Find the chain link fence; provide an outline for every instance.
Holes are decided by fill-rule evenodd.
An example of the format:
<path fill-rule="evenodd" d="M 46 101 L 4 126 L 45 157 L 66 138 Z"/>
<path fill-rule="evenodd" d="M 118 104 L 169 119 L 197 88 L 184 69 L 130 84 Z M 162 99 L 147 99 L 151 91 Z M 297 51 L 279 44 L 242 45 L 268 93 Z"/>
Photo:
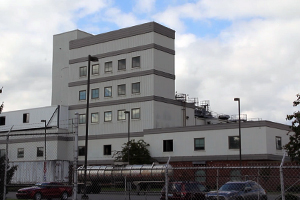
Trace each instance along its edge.
<path fill-rule="evenodd" d="M 271 200 L 300 200 L 300 165 L 274 163 L 260 165 L 255 163 L 241 166 L 234 166 L 230 164 L 221 164 L 217 166 L 200 165 L 196 166 L 180 166 L 173 164 L 133 165 L 117 166 L 102 166 L 74 167 L 74 157 L 66 152 L 61 152 L 58 143 L 63 141 L 57 140 L 58 134 L 47 129 L 47 138 L 42 130 L 33 130 L 27 137 L 21 134 L 9 134 L 0 137 L 0 195 L 3 200 L 7 198 L 14 199 L 18 198 L 29 199 L 53 198 L 70 199 L 105 199 L 109 200 L 116 199 L 158 199 L 162 200 L 183 199 L 232 200 L 250 200 L 254 199 Z M 35 189 L 18 190 L 18 189 L 35 185 Z M 10 169 L 16 168 L 13 177 Z M 3 180 L 11 180 L 7 183 Z"/>

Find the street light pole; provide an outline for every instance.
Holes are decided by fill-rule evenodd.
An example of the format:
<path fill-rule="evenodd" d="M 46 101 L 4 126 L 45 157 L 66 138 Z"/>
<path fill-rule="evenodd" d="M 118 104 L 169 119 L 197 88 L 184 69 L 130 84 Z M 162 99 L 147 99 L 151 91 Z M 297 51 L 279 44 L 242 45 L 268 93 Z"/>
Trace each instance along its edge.
<path fill-rule="evenodd" d="M 46 164 L 46 131 L 47 125 L 46 124 L 46 120 L 41 120 L 41 122 L 44 122 L 44 129 L 45 133 L 44 136 L 45 134 L 44 139 L 45 137 L 44 142 L 44 181 L 46 181 L 46 173 L 47 169 Z"/>
<path fill-rule="evenodd" d="M 88 131 L 89 107 L 89 99 L 90 81 L 90 62 L 97 62 L 99 58 L 89 55 L 88 58 L 87 78 L 87 86 L 86 97 L 87 101 L 86 110 L 86 128 L 85 145 L 85 159 L 84 170 L 85 168 L 84 175 L 84 196 L 83 194 L 82 199 L 88 199 L 88 196 L 86 194 L 86 190 L 87 172 L 87 160 L 88 142 Z"/>
<path fill-rule="evenodd" d="M 242 162 L 241 153 L 241 126 L 240 111 L 240 98 L 234 98 L 234 101 L 238 101 L 238 111 L 239 115 L 238 113 L 239 117 L 239 153 L 240 167 Z"/>
<path fill-rule="evenodd" d="M 128 149 L 128 164 L 130 164 L 130 156 L 129 152 L 130 150 L 129 146 L 130 138 L 130 111 L 124 111 L 125 114 L 128 114 L 128 141 L 127 145 Z"/>

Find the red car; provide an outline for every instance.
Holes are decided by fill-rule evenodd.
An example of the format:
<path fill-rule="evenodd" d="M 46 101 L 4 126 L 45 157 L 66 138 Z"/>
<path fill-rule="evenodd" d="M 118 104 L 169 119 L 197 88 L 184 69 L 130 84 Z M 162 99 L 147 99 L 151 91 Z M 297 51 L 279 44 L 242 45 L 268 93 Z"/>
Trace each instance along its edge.
<path fill-rule="evenodd" d="M 203 185 L 201 183 L 193 182 L 170 182 L 168 188 L 168 200 L 205 200 L 205 193 L 208 192 L 207 188 Z M 166 198 L 165 193 L 166 195 L 166 192 L 165 187 L 164 187 L 161 192 L 161 195 L 160 200 L 165 200 Z"/>
<path fill-rule="evenodd" d="M 19 189 L 16 194 L 17 199 L 30 199 L 39 200 L 43 199 L 60 198 L 63 200 L 65 200 L 69 197 L 72 196 L 72 187 L 64 185 L 63 183 L 53 182 L 47 182 L 43 183 L 38 183 L 35 185 L 31 187 Z"/>

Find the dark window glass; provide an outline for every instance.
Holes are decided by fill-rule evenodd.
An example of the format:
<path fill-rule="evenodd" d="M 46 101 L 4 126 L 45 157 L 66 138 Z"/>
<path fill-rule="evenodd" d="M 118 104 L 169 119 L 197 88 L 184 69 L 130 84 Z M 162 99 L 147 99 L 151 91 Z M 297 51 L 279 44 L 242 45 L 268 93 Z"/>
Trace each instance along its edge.
<path fill-rule="evenodd" d="M 92 74 L 94 75 L 98 75 L 99 73 L 99 64 L 94 64 L 96 65 L 92 65 Z"/>
<path fill-rule="evenodd" d="M 80 67 L 80 73 L 79 71 L 80 77 L 83 77 L 87 75 L 87 68 L 85 65 L 84 67 Z"/>
<path fill-rule="evenodd" d="M 125 120 L 126 118 L 126 114 L 123 112 L 126 110 L 118 110 L 118 120 Z"/>
<path fill-rule="evenodd" d="M 126 59 L 122 59 L 118 61 L 118 70 L 125 70 L 126 68 Z"/>
<path fill-rule="evenodd" d="M 79 100 L 86 100 L 86 92 L 84 89 L 83 91 L 79 91 Z"/>
<path fill-rule="evenodd" d="M 172 152 L 173 150 L 173 140 L 163 140 L 163 152 Z"/>
<path fill-rule="evenodd" d="M 197 150 L 204 150 L 205 148 L 204 142 L 205 142 L 204 138 L 195 138 L 194 141 L 194 149 Z"/>
<path fill-rule="evenodd" d="M 29 123 L 29 113 L 24 113 L 23 116 L 23 123 Z"/>
<path fill-rule="evenodd" d="M 278 150 L 282 150 L 282 146 L 281 137 L 276 136 L 276 149 Z"/>
<path fill-rule="evenodd" d="M 104 71 L 105 69 L 105 73 L 112 72 L 112 62 L 110 61 L 111 62 L 107 62 L 105 63 L 105 67 L 103 68 L 105 68 Z"/>
<path fill-rule="evenodd" d="M 104 112 L 104 120 L 105 122 L 112 121 L 112 112 L 110 111 L 106 111 L 108 112 Z"/>
<path fill-rule="evenodd" d="M 111 145 L 104 145 L 104 155 L 111 155 Z"/>
<path fill-rule="evenodd" d="M 91 113 L 91 123 L 98 123 L 99 122 L 99 118 L 98 115 L 99 117 L 98 113 Z"/>
<path fill-rule="evenodd" d="M 80 114 L 79 117 L 79 124 L 85 124 L 86 122 L 86 115 L 84 114 Z"/>
<path fill-rule="evenodd" d="M 37 147 L 37 157 L 43 157 L 44 148 L 42 147 Z"/>
<path fill-rule="evenodd" d="M 5 125 L 5 117 L 0 117 L 0 126 L 3 125 Z"/>
<path fill-rule="evenodd" d="M 112 87 L 105 87 L 104 90 L 104 97 L 111 97 L 112 95 Z"/>
<path fill-rule="evenodd" d="M 85 156 L 85 146 L 79 146 L 78 149 L 78 156 Z"/>
<path fill-rule="evenodd" d="M 138 83 L 132 83 L 132 94 L 139 93 L 140 93 L 140 82 L 136 82 Z"/>
<path fill-rule="evenodd" d="M 18 148 L 17 155 L 18 158 L 24 158 L 24 148 Z"/>
<path fill-rule="evenodd" d="M 96 89 L 92 89 L 92 99 L 100 98 L 99 97 L 99 89 L 98 88 Z"/>
<path fill-rule="evenodd" d="M 140 108 L 136 108 L 131 110 L 132 115 L 131 119 L 140 119 Z"/>
<path fill-rule="evenodd" d="M 125 95 L 126 93 L 126 85 L 124 84 L 120 85 L 118 85 L 118 95 Z"/>
<path fill-rule="evenodd" d="M 239 137 L 237 136 L 229 136 L 229 149 L 239 149 Z"/>
<path fill-rule="evenodd" d="M 136 57 L 133 57 L 132 60 L 132 68 L 135 68 L 140 67 L 140 56 Z"/>

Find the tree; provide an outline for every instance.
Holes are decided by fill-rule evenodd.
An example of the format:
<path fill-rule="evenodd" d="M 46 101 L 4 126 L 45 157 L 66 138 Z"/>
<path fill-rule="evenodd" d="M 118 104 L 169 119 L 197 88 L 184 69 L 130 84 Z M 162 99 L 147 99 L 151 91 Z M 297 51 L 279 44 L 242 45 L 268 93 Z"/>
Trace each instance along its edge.
<path fill-rule="evenodd" d="M 137 143 L 134 139 L 122 145 L 122 151 L 118 152 L 118 154 L 115 160 L 121 162 L 128 162 L 128 149 L 129 151 L 129 160 L 130 160 L 129 164 L 149 164 L 153 162 L 154 160 L 150 155 L 150 151 L 146 148 L 149 146 L 151 146 L 143 140 L 142 139 L 137 141 Z"/>
<path fill-rule="evenodd" d="M 0 159 L 0 199 L 3 199 L 4 185 L 5 163 L 5 156 L 1 156 Z M 15 171 L 17 170 L 17 166 L 9 167 L 9 165 L 7 165 L 7 179 L 6 184 L 9 184 L 13 176 Z"/>
<path fill-rule="evenodd" d="M 291 115 L 287 115 L 287 120 L 292 120 L 291 123 L 292 121 L 291 129 L 292 131 L 288 133 L 289 135 L 289 141 L 284 147 L 292 161 L 300 162 L 300 158 L 300 123 L 299 125 L 300 119 L 300 111 L 296 111 Z M 300 94 L 297 94 L 297 100 L 294 101 L 293 104 L 294 107 L 299 105 L 300 103 Z"/>

